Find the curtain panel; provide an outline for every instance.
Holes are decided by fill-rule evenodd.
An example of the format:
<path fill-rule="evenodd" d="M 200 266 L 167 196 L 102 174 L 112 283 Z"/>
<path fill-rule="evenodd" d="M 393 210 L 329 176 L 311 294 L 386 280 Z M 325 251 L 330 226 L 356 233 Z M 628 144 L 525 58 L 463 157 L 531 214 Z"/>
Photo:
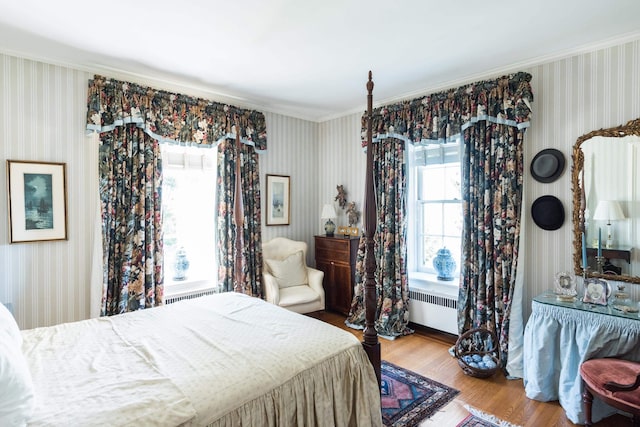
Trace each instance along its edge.
<path fill-rule="evenodd" d="M 163 250 L 161 210 L 162 164 L 159 143 L 134 125 L 128 125 L 102 135 L 102 142 L 99 152 L 99 191 L 102 214 L 103 283 L 100 316 L 108 316 L 153 307 L 163 303 L 164 276 L 162 262 Z"/>
<path fill-rule="evenodd" d="M 378 300 L 375 326 L 379 335 L 388 339 L 413 333 L 407 326 L 409 321 L 408 303 L 409 299 L 408 279 L 406 269 L 406 212 L 405 203 L 406 177 L 405 142 L 395 138 L 388 138 L 373 144 L 374 172 L 374 185 L 377 204 L 376 229 L 374 240 L 374 253 L 377 268 L 375 275 Z M 356 262 L 356 288 L 349 315 L 345 322 L 349 327 L 363 330 L 365 325 L 364 288 L 365 277 L 364 270 L 365 239 L 361 237 Z"/>
<path fill-rule="evenodd" d="M 241 173 L 243 178 L 242 195 L 244 217 L 242 233 L 243 239 L 242 266 L 236 266 L 235 260 L 236 248 L 236 235 L 238 231 L 233 219 L 235 194 L 237 151 L 234 140 L 228 139 L 219 144 L 218 151 L 217 208 L 218 212 L 217 217 L 218 282 L 224 292 L 234 290 L 235 269 L 239 267 L 243 269 L 244 283 L 240 284 L 243 294 L 263 298 L 262 279 L 262 253 L 260 191 L 258 155 L 253 147 L 242 144 L 241 163 Z"/>
<path fill-rule="evenodd" d="M 244 144 L 253 145 L 258 152 L 267 150 L 266 125 L 264 114 L 253 110 L 247 110 L 229 105 L 154 89 L 132 83 L 96 76 L 89 83 L 87 121 L 86 128 L 88 133 L 95 132 L 103 133 L 128 123 L 134 123 L 155 139 L 164 142 L 203 146 L 211 146 L 228 137 L 235 138 L 237 121 L 240 131 L 241 140 Z"/>
<path fill-rule="evenodd" d="M 524 131 L 507 125 L 483 122 L 478 122 L 464 131 L 464 146 L 462 172 L 463 220 L 461 275 L 458 299 L 458 330 L 462 332 L 476 328 L 486 328 L 496 333 L 502 367 L 507 365 L 509 354 L 509 333 L 516 277 L 521 224 L 523 171 L 523 143 Z"/>
<path fill-rule="evenodd" d="M 529 125 L 533 98 L 530 73 L 519 72 L 492 80 L 476 82 L 461 87 L 374 109 L 372 113 L 372 136 L 374 164 L 385 151 L 374 147 L 390 138 L 396 138 L 412 144 L 421 145 L 450 142 L 462 133 L 465 149 L 462 191 L 465 226 L 463 232 L 461 277 L 458 301 L 458 324 L 460 334 L 471 328 L 484 327 L 492 330 L 499 336 L 503 367 L 507 363 L 510 312 L 514 286 L 520 228 L 520 210 L 522 195 L 522 144 L 524 131 Z M 408 292 L 408 281 L 404 277 L 400 290 L 383 285 L 388 279 L 377 276 L 378 301 L 376 329 L 382 334 L 392 325 L 382 325 L 380 313 L 387 311 L 385 323 L 408 318 L 409 299 L 398 298 Z M 363 297 L 363 263 L 359 261 L 356 288 L 350 316 L 358 313 Z M 396 252 L 402 256 L 395 259 L 395 270 L 405 275 L 406 251 L 406 246 Z M 374 237 L 376 246 L 384 248 L 388 238 L 379 226 Z M 366 147 L 368 117 L 366 113 L 362 117 L 362 146 Z M 396 202 L 400 209 L 397 218 L 404 218 L 406 214 L 404 203 Z M 402 228 L 396 232 L 401 236 L 406 236 L 406 221 L 398 221 Z M 378 199 L 378 210 L 386 210 L 389 202 Z M 395 192 L 395 197 L 405 197 L 405 187 Z M 403 301 L 389 308 L 385 301 Z M 376 257 L 379 268 L 381 259 L 376 251 Z M 375 175 L 376 185 L 382 177 Z M 380 189 L 376 188 L 376 195 L 380 197 Z M 402 239 L 399 245 L 407 245 Z"/>

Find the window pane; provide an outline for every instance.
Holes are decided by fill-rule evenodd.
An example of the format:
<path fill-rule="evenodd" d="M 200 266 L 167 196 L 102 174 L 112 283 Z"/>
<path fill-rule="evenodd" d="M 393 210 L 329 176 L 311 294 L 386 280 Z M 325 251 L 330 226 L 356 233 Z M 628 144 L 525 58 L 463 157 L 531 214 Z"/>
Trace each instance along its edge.
<path fill-rule="evenodd" d="M 461 197 L 461 178 L 460 163 L 454 164 L 447 164 L 445 168 L 444 176 L 443 181 L 443 187 L 444 193 L 443 198 L 450 200 L 459 200 Z"/>
<path fill-rule="evenodd" d="M 462 232 L 462 215 L 461 210 L 462 208 L 460 203 L 448 203 L 443 205 L 444 213 L 443 234 L 450 236 L 461 236 Z"/>
<path fill-rule="evenodd" d="M 422 200 L 440 200 L 444 199 L 444 168 L 440 166 L 436 167 L 426 167 L 422 168 L 421 190 L 422 190 L 420 195 Z"/>
<path fill-rule="evenodd" d="M 442 203 L 423 203 L 422 228 L 422 232 L 425 234 L 438 235 L 442 235 L 442 225 L 443 221 L 442 214 Z"/>

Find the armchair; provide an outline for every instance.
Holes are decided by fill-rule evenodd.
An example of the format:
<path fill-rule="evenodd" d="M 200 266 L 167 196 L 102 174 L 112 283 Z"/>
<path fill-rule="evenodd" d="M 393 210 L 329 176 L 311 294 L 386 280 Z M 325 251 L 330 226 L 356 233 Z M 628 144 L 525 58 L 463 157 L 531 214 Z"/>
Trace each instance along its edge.
<path fill-rule="evenodd" d="M 294 241 L 280 236 L 262 244 L 263 258 L 263 279 L 265 298 L 268 302 L 299 313 L 307 313 L 325 309 L 325 295 L 323 287 L 324 272 L 307 266 L 306 261 L 307 243 L 300 241 Z"/>
<path fill-rule="evenodd" d="M 585 412 L 586 426 L 592 426 L 592 404 L 594 396 L 614 408 L 632 414 L 632 426 L 640 426 L 640 369 L 640 363 L 632 361 L 613 358 L 590 359 L 580 365 L 580 373 L 584 387 L 583 396 L 583 405 Z"/>

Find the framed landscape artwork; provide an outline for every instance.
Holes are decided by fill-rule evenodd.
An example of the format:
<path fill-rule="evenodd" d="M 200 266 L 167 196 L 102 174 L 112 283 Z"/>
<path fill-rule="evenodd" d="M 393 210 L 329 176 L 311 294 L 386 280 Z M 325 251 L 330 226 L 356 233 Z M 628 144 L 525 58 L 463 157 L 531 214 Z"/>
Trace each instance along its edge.
<path fill-rule="evenodd" d="M 7 160 L 8 203 L 10 228 L 10 243 L 62 240 L 67 240 L 66 163 L 55 163 Z"/>
<path fill-rule="evenodd" d="M 290 177 L 281 175 L 266 175 L 266 225 L 289 225 L 290 221 Z"/>

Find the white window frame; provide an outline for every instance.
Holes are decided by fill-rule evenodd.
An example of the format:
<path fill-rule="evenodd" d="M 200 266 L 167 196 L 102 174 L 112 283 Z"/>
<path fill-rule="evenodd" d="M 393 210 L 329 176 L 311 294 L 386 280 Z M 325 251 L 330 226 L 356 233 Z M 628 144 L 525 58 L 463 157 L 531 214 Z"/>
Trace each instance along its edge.
<path fill-rule="evenodd" d="M 423 234 L 421 216 L 421 205 L 432 203 L 457 203 L 462 209 L 462 198 L 455 200 L 431 200 L 422 202 L 418 200 L 419 187 L 418 182 L 419 174 L 418 170 L 419 166 L 416 160 L 416 152 L 425 148 L 408 144 L 407 164 L 408 168 L 407 202 L 408 210 L 408 225 L 407 236 L 409 280 L 412 285 L 419 284 L 434 284 L 457 288 L 459 284 L 458 280 L 448 281 L 438 280 L 435 270 L 432 266 L 427 266 L 422 261 L 423 255 Z M 430 147 L 436 146 L 442 149 L 446 147 L 458 146 L 457 160 L 461 168 L 462 148 L 461 135 L 454 140 L 443 144 L 430 144 Z M 456 274 L 460 273 L 460 259 L 456 258 Z M 443 151 L 442 158 L 446 159 Z M 458 248 L 453 252 L 459 252 Z"/>
<path fill-rule="evenodd" d="M 208 148 L 186 147 L 185 146 L 162 144 L 163 173 L 166 175 L 166 171 L 179 169 L 188 170 L 191 172 L 197 172 L 198 170 L 211 172 L 215 175 L 217 164 L 217 151 L 216 147 Z M 217 280 L 217 262 L 212 262 L 213 269 L 210 277 L 207 278 L 195 275 L 187 276 L 186 280 L 174 280 L 171 273 L 174 270 L 170 267 L 174 260 L 165 254 L 164 294 L 166 298 L 182 294 L 207 290 L 212 289 L 218 289 Z M 217 256 L 217 249 L 215 246 L 216 239 L 213 235 L 213 256 Z M 211 220 L 215 227 L 216 220 L 213 216 Z M 187 256 L 189 259 L 189 252 Z"/>

